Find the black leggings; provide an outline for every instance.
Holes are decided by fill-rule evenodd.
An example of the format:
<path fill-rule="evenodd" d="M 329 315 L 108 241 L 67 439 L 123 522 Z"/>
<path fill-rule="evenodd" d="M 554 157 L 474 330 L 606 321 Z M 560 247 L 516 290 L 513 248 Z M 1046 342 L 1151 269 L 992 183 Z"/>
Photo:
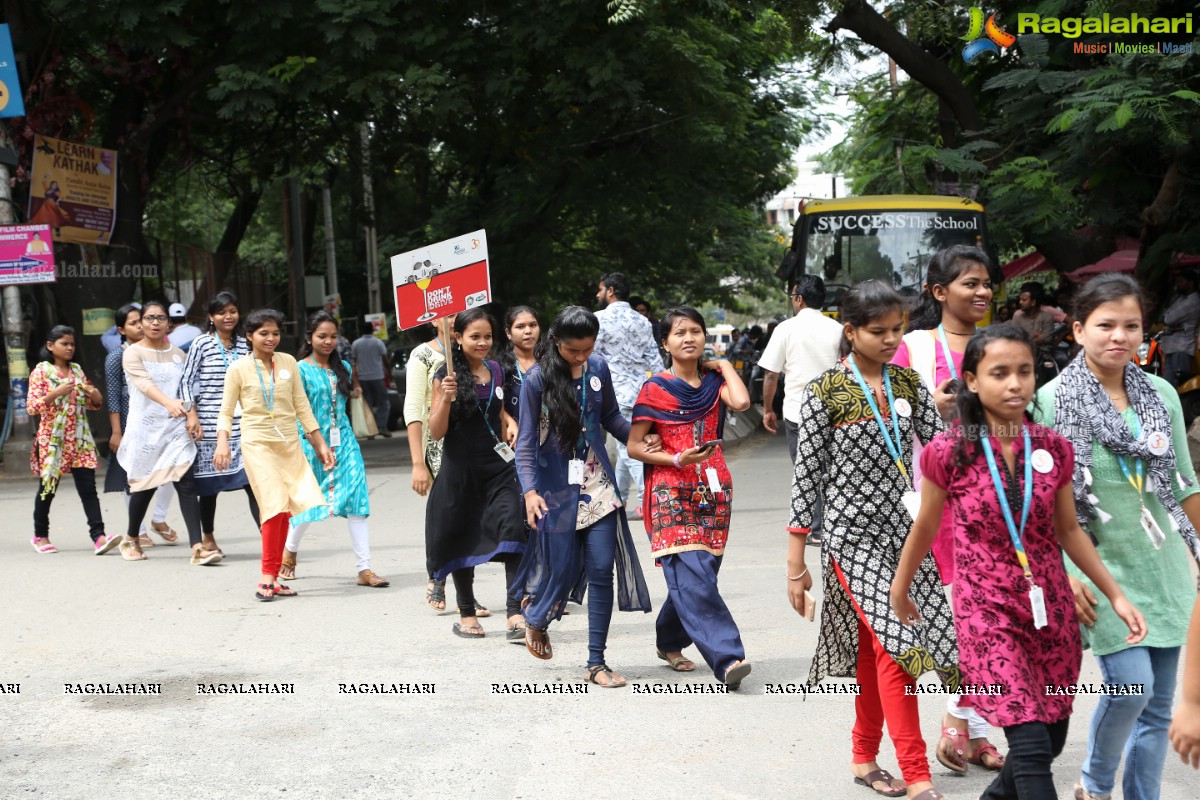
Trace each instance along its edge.
<path fill-rule="evenodd" d="M 1004 731 L 1008 742 L 1008 753 L 1003 766 L 998 775 L 981 796 L 980 800 L 1056 800 L 1058 796 L 1055 789 L 1051 768 L 1052 761 L 1060 754 L 1066 741 L 1069 722 L 1069 718 L 1053 723 L 1033 722 L 1004 727 Z"/>
<path fill-rule="evenodd" d="M 101 513 L 101 509 L 97 494 L 94 469 L 74 468 L 71 471 L 77 493 L 82 503 L 88 521 L 90 538 L 94 542 L 106 533 Z M 49 511 L 61 482 L 56 487 L 55 492 L 51 492 L 42 497 L 42 485 L 39 479 L 36 490 L 34 513 L 34 537 L 39 538 L 49 538 Z"/>
<path fill-rule="evenodd" d="M 473 590 L 475 567 L 454 570 L 451 574 L 454 584 L 458 609 L 461 617 L 472 617 L 476 615 L 477 603 Z M 520 614 L 520 599 L 511 597 L 511 589 L 514 584 L 520 561 L 520 554 L 508 554 L 501 557 L 505 565 L 506 583 L 506 613 L 510 617 Z"/>
<path fill-rule="evenodd" d="M 201 527 L 204 534 L 211 536 L 214 531 L 217 495 L 199 496 L 199 508 Z M 257 527 L 261 528 L 260 511 L 251 487 L 247 485 L 244 489 L 248 497 L 250 512 Z"/>
<path fill-rule="evenodd" d="M 180 510 L 183 516 L 188 533 L 190 545 L 195 546 L 202 541 L 200 528 L 199 507 L 194 480 L 194 465 L 175 484 Z M 136 540 L 146 513 L 153 502 L 158 487 L 150 488 L 130 493 L 129 512 L 129 521 L 126 535 L 131 539 Z"/>

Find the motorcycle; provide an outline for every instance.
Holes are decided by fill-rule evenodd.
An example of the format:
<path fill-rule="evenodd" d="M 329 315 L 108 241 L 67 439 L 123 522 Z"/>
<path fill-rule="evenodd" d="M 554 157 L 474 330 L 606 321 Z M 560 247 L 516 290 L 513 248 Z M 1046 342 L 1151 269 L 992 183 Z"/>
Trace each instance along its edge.
<path fill-rule="evenodd" d="M 1070 361 L 1072 357 L 1072 345 L 1066 340 L 1070 329 L 1066 323 L 1056 323 L 1049 334 L 1037 348 L 1035 363 L 1036 386 L 1039 388 L 1057 377 Z"/>
<path fill-rule="evenodd" d="M 1152 335 L 1147 330 L 1144 334 L 1143 342 L 1137 348 L 1133 360 L 1145 372 L 1162 377 L 1165 373 L 1165 354 L 1162 348 L 1161 338 L 1166 334 L 1166 328 Z"/>

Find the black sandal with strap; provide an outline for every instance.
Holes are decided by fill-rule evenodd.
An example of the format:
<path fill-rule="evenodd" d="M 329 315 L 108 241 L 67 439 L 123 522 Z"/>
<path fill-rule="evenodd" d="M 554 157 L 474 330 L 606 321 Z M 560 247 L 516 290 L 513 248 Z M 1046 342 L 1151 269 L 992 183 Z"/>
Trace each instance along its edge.
<path fill-rule="evenodd" d="M 603 688 L 620 688 L 626 686 L 625 679 L 615 675 L 613 671 L 609 668 L 607 664 L 599 664 L 587 668 L 587 680 Z M 604 672 L 609 676 L 607 684 L 598 682 L 597 677 L 600 672 Z"/>
<path fill-rule="evenodd" d="M 445 593 L 446 581 L 442 580 L 431 579 L 430 584 L 426 589 L 426 601 L 435 611 L 442 612 L 446 610 L 446 597 Z M 433 603 L 442 603 L 442 608 L 436 607 Z"/>

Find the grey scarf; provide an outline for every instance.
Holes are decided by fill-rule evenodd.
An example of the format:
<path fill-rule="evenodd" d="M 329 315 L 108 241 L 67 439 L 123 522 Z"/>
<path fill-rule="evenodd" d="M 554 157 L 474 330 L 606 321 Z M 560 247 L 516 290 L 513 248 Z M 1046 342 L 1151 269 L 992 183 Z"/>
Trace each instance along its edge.
<path fill-rule="evenodd" d="M 1189 484 L 1178 471 L 1174 447 L 1159 456 L 1150 452 L 1148 442 L 1149 432 L 1160 432 L 1173 442 L 1171 419 L 1165 404 L 1152 383 L 1141 370 L 1131 362 L 1125 368 L 1124 385 L 1129 401 L 1141 420 L 1141 435 L 1136 439 L 1099 381 L 1085 363 L 1085 353 L 1081 352 L 1061 373 L 1056 390 L 1054 428 L 1072 443 L 1075 451 L 1073 486 L 1078 520 L 1087 530 L 1090 521 L 1098 516 L 1103 522 L 1112 517 L 1098 507 L 1098 500 L 1091 491 L 1092 446 L 1094 439 L 1116 455 L 1140 460 L 1145 463 L 1148 476 L 1153 479 L 1153 490 L 1195 558 L 1200 559 L 1200 544 L 1197 533 L 1175 497 L 1173 483 L 1178 480 L 1181 488 Z"/>

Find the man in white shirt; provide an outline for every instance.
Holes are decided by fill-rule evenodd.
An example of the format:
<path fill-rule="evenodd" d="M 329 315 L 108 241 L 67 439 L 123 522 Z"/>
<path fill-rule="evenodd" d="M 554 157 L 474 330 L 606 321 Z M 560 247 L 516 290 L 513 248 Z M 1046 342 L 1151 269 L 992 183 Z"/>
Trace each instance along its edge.
<path fill-rule="evenodd" d="M 600 279 L 596 298 L 602 310 L 596 313 L 601 324 L 594 351 L 608 363 L 620 412 L 627 420 L 631 419 L 632 411 L 641 388 L 649 376 L 662 370 L 663 363 L 651 322 L 632 308 L 629 302 L 631 287 L 629 280 L 622 273 L 611 273 Z M 629 457 L 626 446 L 618 442 L 615 468 L 618 490 L 623 497 L 632 497 L 634 502 L 629 519 L 642 519 L 641 509 L 643 474 L 642 463 Z"/>
<path fill-rule="evenodd" d="M 168 337 L 169 343 L 187 352 L 190 348 L 193 340 L 203 332 L 197 327 L 186 322 L 186 307 L 180 303 L 172 303 L 167 311 L 170 319 L 170 330 Z"/>
<path fill-rule="evenodd" d="M 808 382 L 836 364 L 843 333 L 841 324 L 820 313 L 826 298 L 825 284 L 819 275 L 801 275 L 788 290 L 795 315 L 777 326 L 758 362 L 764 372 L 763 395 L 763 426 L 774 435 L 778 432 L 778 421 L 773 407 L 780 373 L 785 375 L 785 392 L 783 404 L 784 425 L 791 460 L 794 465 L 802 398 Z M 814 515 L 813 533 L 807 538 L 810 544 L 820 544 L 819 513 Z"/>

